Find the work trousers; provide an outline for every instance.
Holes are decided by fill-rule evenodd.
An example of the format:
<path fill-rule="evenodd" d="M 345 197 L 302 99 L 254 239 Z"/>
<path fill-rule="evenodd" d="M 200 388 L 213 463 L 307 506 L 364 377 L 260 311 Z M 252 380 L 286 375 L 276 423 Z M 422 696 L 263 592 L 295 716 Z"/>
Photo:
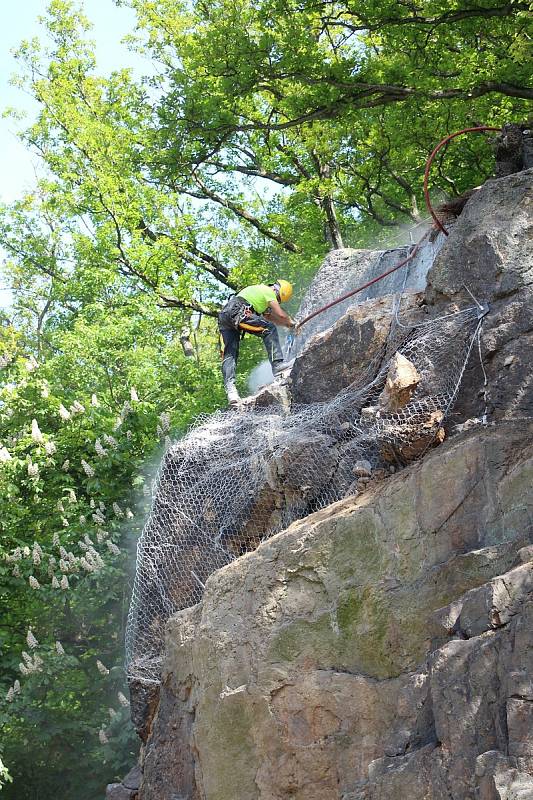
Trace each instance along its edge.
<path fill-rule="evenodd" d="M 225 389 L 234 385 L 236 368 L 239 352 L 239 346 L 242 333 L 249 333 L 262 338 L 269 360 L 275 374 L 277 365 L 283 363 L 283 355 L 276 326 L 269 320 L 255 312 L 244 299 L 233 295 L 218 315 L 218 324 L 224 346 L 222 368 Z"/>

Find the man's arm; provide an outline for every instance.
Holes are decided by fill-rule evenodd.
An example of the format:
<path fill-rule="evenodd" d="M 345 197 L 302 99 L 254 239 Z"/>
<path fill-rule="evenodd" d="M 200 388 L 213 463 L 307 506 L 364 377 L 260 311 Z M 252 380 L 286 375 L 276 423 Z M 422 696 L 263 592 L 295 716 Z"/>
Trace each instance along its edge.
<path fill-rule="evenodd" d="M 290 316 L 282 309 L 280 304 L 274 300 L 269 302 L 269 307 L 265 313 L 271 321 L 272 321 L 276 324 L 289 328 L 294 327 L 294 323 Z"/>

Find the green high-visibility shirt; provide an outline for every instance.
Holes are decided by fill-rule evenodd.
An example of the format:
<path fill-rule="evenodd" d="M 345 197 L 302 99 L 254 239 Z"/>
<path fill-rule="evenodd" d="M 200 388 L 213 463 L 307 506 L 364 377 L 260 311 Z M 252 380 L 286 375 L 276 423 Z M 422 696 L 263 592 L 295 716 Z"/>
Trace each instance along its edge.
<path fill-rule="evenodd" d="M 244 298 L 253 308 L 256 313 L 261 314 L 269 307 L 270 302 L 278 300 L 275 291 L 270 286 L 262 284 L 249 286 L 240 291 L 237 296 Z"/>

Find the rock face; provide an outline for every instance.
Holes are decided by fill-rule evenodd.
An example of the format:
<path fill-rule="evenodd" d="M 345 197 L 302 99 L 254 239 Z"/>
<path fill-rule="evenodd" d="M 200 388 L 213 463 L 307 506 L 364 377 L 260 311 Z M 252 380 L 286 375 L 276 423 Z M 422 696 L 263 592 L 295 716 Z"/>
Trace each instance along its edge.
<path fill-rule="evenodd" d="M 369 462 L 353 459 L 357 493 L 303 519 L 208 577 L 202 602 L 175 615 L 167 625 L 165 665 L 158 706 L 144 745 L 139 800 L 527 800 L 533 799 L 533 383 L 530 372 L 533 307 L 532 198 L 533 169 L 488 182 L 472 197 L 437 254 L 424 286 L 414 286 L 402 303 L 401 320 L 417 323 L 473 304 L 466 288 L 489 307 L 479 338 L 483 370 L 475 347 L 463 377 L 455 412 L 443 444 L 403 470 L 376 481 Z M 290 380 L 261 403 L 304 404 L 331 398 L 359 377 L 361 366 L 382 358 L 391 331 L 392 298 L 373 296 L 347 309 L 326 330 L 316 327 L 296 357 Z M 407 363 L 391 364 L 389 394 L 381 397 L 382 406 L 400 408 L 420 379 Z M 361 271 L 370 270 L 375 260 L 365 251 Z M 315 284 L 329 286 L 328 270 Z"/>
<path fill-rule="evenodd" d="M 203 603 L 174 616 L 168 628 L 167 655 L 161 701 L 145 756 L 141 800 L 170 798 L 326 800 L 376 798 L 469 798 L 497 773 L 516 783 L 533 767 L 533 731 L 530 727 L 533 561 L 513 569 L 519 553 L 533 538 L 533 462 L 524 450 L 525 429 L 511 423 L 454 441 L 357 499 L 343 501 L 296 524 L 209 578 Z"/>
<path fill-rule="evenodd" d="M 300 321 L 324 305 L 357 287 L 368 283 L 381 274 L 388 271 L 408 255 L 411 245 L 383 251 L 344 249 L 331 251 L 326 258 L 323 265 L 313 280 L 303 300 L 296 319 Z M 354 297 L 349 298 L 307 323 L 305 327 L 305 334 L 297 339 L 294 349 L 294 354 L 301 354 L 311 336 L 328 328 L 357 303 L 402 291 L 414 292 L 424 290 L 426 283 L 426 275 L 445 238 L 442 233 L 427 241 L 412 260 L 407 271 L 400 270 L 373 284 Z"/>
<path fill-rule="evenodd" d="M 487 181 L 469 201 L 448 239 L 440 250 L 428 275 L 427 302 L 438 306 L 447 302 L 459 304 L 472 302 L 465 285 L 480 302 L 489 302 L 490 309 L 483 326 L 481 341 L 484 367 L 487 377 L 486 387 L 479 360 L 473 358 L 465 374 L 456 410 L 457 420 L 480 416 L 486 411 L 495 420 L 533 415 L 533 397 L 530 369 L 533 340 L 533 168 L 498 180 Z"/>

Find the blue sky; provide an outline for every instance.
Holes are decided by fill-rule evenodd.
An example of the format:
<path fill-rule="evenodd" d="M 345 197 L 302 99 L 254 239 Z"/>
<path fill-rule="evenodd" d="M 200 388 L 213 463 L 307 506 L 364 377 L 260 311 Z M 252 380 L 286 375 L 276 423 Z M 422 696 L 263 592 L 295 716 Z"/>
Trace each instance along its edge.
<path fill-rule="evenodd" d="M 0 107 L 2 114 L 8 106 L 27 113 L 26 120 L 31 121 L 36 108 L 30 97 L 21 90 L 9 84 L 10 77 L 17 71 L 18 66 L 11 52 L 23 40 L 42 35 L 42 29 L 37 18 L 45 14 L 48 4 L 47 0 L 20 0 L 5 14 L 0 30 Z M 116 6 L 112 0 L 85 0 L 83 6 L 86 15 L 95 26 L 90 36 L 96 43 L 97 70 L 103 74 L 124 66 L 131 66 L 139 75 L 151 71 L 148 62 L 140 56 L 130 52 L 120 40 L 127 34 L 134 31 L 135 15 L 131 9 Z M 39 162 L 16 138 L 17 127 L 24 127 L 25 122 L 17 123 L 12 119 L 1 116 L 0 121 L 0 201 L 7 202 L 14 200 L 26 189 L 32 188 L 35 178 L 35 164 Z M 0 306 L 9 304 L 9 294 L 4 291 L 0 282 Z"/>

